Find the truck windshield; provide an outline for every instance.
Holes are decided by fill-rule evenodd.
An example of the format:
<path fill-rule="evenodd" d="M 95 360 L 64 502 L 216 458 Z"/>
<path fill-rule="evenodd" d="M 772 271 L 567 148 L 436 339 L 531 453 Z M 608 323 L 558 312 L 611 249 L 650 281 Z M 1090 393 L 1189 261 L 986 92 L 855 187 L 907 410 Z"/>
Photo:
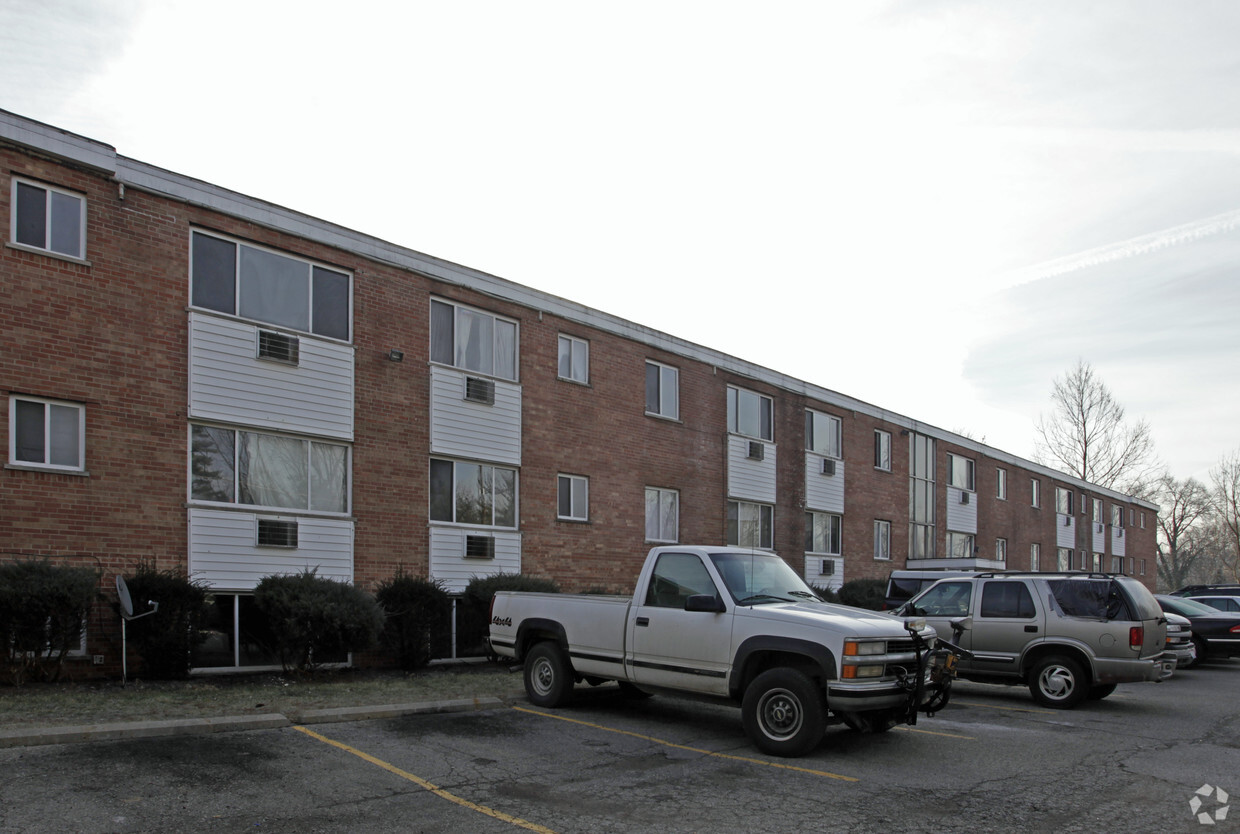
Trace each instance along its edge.
<path fill-rule="evenodd" d="M 715 553 L 710 556 L 711 560 L 733 598 L 738 604 L 747 605 L 810 600 L 819 600 L 792 568 L 776 554 L 756 553 Z"/>

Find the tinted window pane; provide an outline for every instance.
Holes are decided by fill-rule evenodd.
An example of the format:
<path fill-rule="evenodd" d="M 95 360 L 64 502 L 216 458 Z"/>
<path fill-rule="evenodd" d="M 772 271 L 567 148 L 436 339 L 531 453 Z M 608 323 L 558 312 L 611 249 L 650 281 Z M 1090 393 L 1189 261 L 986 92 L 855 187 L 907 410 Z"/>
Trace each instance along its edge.
<path fill-rule="evenodd" d="M 192 430 L 191 474 L 191 496 L 199 500 L 233 502 L 235 481 L 234 460 L 235 431 L 231 430 L 194 426 Z"/>
<path fill-rule="evenodd" d="M 512 470 L 496 469 L 494 473 L 494 525 L 504 527 L 516 527 L 516 472 Z"/>
<path fill-rule="evenodd" d="M 48 248 L 56 252 L 75 257 L 82 257 L 81 235 L 82 199 L 72 196 L 51 191 L 51 234 Z"/>
<path fill-rule="evenodd" d="M 466 524 L 490 525 L 492 520 L 491 507 L 491 468 L 469 463 L 456 463 L 455 468 L 455 522 Z"/>
<path fill-rule="evenodd" d="M 17 207 L 16 242 L 41 248 L 46 248 L 46 190 L 23 184 L 18 182 L 16 191 Z"/>
<path fill-rule="evenodd" d="M 309 331 L 309 268 L 306 264 L 278 254 L 241 246 L 240 267 L 241 285 L 239 314 L 248 318 L 305 331 Z"/>
<path fill-rule="evenodd" d="M 646 366 L 646 412 L 659 413 L 659 367 L 648 363 Z"/>
<path fill-rule="evenodd" d="M 431 361 L 451 365 L 454 357 L 454 308 L 441 302 L 431 301 Z"/>
<path fill-rule="evenodd" d="M 430 516 L 432 520 L 443 521 L 453 521 L 453 463 L 446 461 L 432 460 L 430 478 Z"/>
<path fill-rule="evenodd" d="M 232 314 L 236 312 L 235 293 L 236 245 L 230 242 L 195 233 L 192 242 L 192 305 L 204 308 Z"/>
<path fill-rule="evenodd" d="M 45 432 L 45 406 L 41 403 L 18 400 L 14 403 L 16 410 L 16 426 L 15 453 L 18 461 L 34 463 L 46 463 L 45 451 L 46 447 Z"/>
<path fill-rule="evenodd" d="M 572 479 L 565 477 L 558 478 L 558 515 L 561 517 L 571 517 L 572 513 L 572 500 L 573 496 L 572 483 Z"/>
<path fill-rule="evenodd" d="M 349 339 L 350 319 L 349 276 L 319 267 L 313 267 L 313 299 L 314 303 L 312 331 L 317 334 L 346 341 Z"/>
<path fill-rule="evenodd" d="M 51 441 L 50 446 L 50 463 L 54 465 L 78 467 L 81 465 L 79 424 L 80 410 L 74 407 L 51 405 L 49 417 Z"/>

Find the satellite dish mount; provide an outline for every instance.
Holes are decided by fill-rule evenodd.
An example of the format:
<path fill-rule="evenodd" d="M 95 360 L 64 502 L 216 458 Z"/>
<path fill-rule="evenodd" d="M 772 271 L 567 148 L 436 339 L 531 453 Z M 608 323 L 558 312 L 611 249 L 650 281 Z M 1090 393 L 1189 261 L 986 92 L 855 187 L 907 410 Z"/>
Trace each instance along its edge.
<path fill-rule="evenodd" d="M 119 573 L 116 577 L 116 587 L 122 620 L 122 686 L 126 686 L 127 676 L 127 648 L 126 625 L 128 621 L 141 618 L 156 613 L 159 606 L 158 602 L 148 600 L 147 604 L 151 609 L 140 614 L 135 614 L 132 598 L 124 578 Z"/>

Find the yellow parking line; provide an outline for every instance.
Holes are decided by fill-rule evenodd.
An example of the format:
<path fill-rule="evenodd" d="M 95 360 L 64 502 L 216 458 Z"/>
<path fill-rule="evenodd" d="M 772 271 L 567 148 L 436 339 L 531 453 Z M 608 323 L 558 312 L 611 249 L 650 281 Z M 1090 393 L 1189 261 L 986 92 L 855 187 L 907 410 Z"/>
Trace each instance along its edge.
<path fill-rule="evenodd" d="M 687 746 L 629 731 L 617 729 L 581 720 L 520 707 L 512 707 L 515 710 L 538 716 L 569 722 L 608 732 L 629 736 L 669 747 L 714 757 L 794 771 L 845 781 L 853 782 L 860 781 L 856 778 L 833 773 L 758 759 L 727 754 Z"/>
<path fill-rule="evenodd" d="M 1058 714 L 1056 710 L 1048 710 L 1010 707 L 972 702 L 959 701 L 953 700 L 953 703 L 965 706 L 971 706 L 998 710 L 1022 712 L 1051 715 Z"/>
<path fill-rule="evenodd" d="M 540 834 L 556 834 L 553 830 L 469 801 L 453 794 L 429 782 L 348 745 L 328 738 L 301 726 L 294 726 L 295 729 L 319 741 L 351 754 L 407 780 L 444 799 L 468 809 Z"/>
<path fill-rule="evenodd" d="M 924 730 L 905 726 L 898 726 L 893 729 L 909 732 L 966 740 L 976 740 L 975 737 L 966 736 L 962 735 L 937 731 Z"/>

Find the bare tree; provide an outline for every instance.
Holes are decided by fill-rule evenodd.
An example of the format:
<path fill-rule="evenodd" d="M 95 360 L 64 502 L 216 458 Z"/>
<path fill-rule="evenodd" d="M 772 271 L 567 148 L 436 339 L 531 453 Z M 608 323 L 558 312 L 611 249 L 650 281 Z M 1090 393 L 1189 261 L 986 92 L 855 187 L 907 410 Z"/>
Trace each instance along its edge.
<path fill-rule="evenodd" d="M 1163 508 L 1157 519 L 1159 533 L 1157 567 L 1158 578 L 1161 585 L 1169 590 L 1177 589 L 1187 584 L 1210 560 L 1200 534 L 1199 522 L 1211 512 L 1210 492 L 1202 483 L 1192 478 L 1177 480 L 1166 471 L 1158 480 L 1153 498 Z"/>
<path fill-rule="evenodd" d="M 1078 359 L 1077 365 L 1054 383 L 1052 393 L 1053 411 L 1050 416 L 1040 415 L 1037 424 L 1038 439 L 1036 455 L 1040 462 L 1057 467 L 1079 478 L 1106 488 L 1115 488 L 1135 493 L 1147 488 L 1157 465 L 1150 428 L 1143 419 L 1129 424 L 1125 419 L 1125 411 L 1088 363 Z"/>
<path fill-rule="evenodd" d="M 1210 473 L 1212 485 L 1211 500 L 1216 517 L 1224 532 L 1225 542 L 1220 555 L 1229 582 L 1240 582 L 1240 449 L 1222 458 L 1219 463 Z"/>

